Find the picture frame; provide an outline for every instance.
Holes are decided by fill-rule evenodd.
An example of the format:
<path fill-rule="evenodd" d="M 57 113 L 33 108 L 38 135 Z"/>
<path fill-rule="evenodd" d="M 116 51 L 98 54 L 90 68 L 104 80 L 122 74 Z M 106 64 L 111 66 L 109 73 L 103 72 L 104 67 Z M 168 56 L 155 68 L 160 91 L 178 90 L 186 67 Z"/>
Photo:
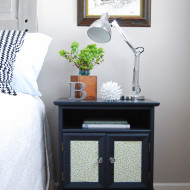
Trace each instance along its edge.
<path fill-rule="evenodd" d="M 151 0 L 119 0 L 121 1 L 115 0 L 77 0 L 77 25 L 80 26 L 90 26 L 95 20 L 99 19 L 102 14 L 106 12 L 110 15 L 109 21 L 111 22 L 115 19 L 119 18 L 117 21 L 120 26 L 125 27 L 150 27 L 151 25 Z M 120 2 L 120 4 L 117 3 Z M 126 13 L 128 14 L 123 14 Z"/>

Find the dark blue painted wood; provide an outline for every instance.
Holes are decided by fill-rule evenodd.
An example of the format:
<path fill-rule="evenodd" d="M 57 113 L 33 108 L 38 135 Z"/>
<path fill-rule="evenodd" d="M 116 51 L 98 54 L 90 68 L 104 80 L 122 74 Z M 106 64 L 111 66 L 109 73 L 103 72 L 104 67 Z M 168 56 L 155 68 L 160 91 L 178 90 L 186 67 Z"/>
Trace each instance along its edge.
<path fill-rule="evenodd" d="M 149 134 L 130 134 L 126 133 L 128 134 L 108 134 L 107 145 L 108 143 L 107 151 L 108 149 L 108 156 L 110 157 L 114 157 L 114 141 L 141 141 L 142 143 L 142 158 L 141 162 L 142 162 L 141 168 L 142 166 L 142 171 L 141 182 L 129 182 L 115 183 L 114 180 L 114 164 L 112 164 L 109 162 L 108 161 L 109 165 L 107 172 L 108 180 L 108 188 L 127 188 L 125 187 L 132 188 L 148 188 L 148 178 L 149 160 Z"/>
<path fill-rule="evenodd" d="M 63 188 L 103 188 L 107 187 L 105 185 L 104 174 L 106 161 L 105 156 L 105 139 L 106 135 L 101 133 L 63 133 L 64 145 L 65 147 L 63 152 L 63 156 L 64 170 L 63 168 L 65 178 L 63 184 Z M 103 163 L 99 164 L 99 180 L 96 184 L 96 182 L 91 183 L 87 182 L 71 182 L 70 177 L 71 176 L 70 171 L 71 166 L 70 159 L 71 161 L 70 154 L 70 143 L 72 140 L 79 141 L 98 141 L 99 147 L 99 157 L 102 157 L 103 159 Z"/>
<path fill-rule="evenodd" d="M 157 106 L 161 103 L 153 101 L 148 99 L 142 100 L 125 100 L 109 101 L 105 101 L 101 99 L 93 100 L 73 100 L 66 98 L 61 98 L 55 101 L 54 102 L 55 105 L 64 106 L 99 106 L 120 106 L 124 107 L 129 106 L 144 106 L 148 107 Z"/>
<path fill-rule="evenodd" d="M 65 98 L 61 98 L 53 102 L 59 107 L 59 190 L 67 189 L 65 187 L 73 189 L 84 188 L 93 190 L 104 187 L 106 189 L 123 188 L 127 190 L 138 190 L 142 189 L 147 190 L 153 190 L 153 165 L 154 143 L 154 108 L 159 105 L 159 102 L 152 101 L 147 99 L 138 101 L 139 100 L 131 101 L 128 100 L 124 101 L 122 100 L 111 102 L 100 100 L 82 100 L 78 101 L 74 100 L 70 100 Z M 62 173 L 63 169 L 66 173 L 68 173 L 69 170 L 67 162 L 64 158 L 62 151 L 62 142 L 66 143 L 66 147 L 68 146 L 66 142 L 65 135 L 70 134 L 76 136 L 80 136 L 83 138 L 88 135 L 89 138 L 93 138 L 94 135 L 101 134 L 117 136 L 119 139 L 121 135 L 134 136 L 144 135 L 149 134 L 150 152 L 148 158 L 148 171 L 150 174 L 150 178 L 147 183 L 147 168 L 145 173 L 144 171 L 142 176 L 144 186 L 140 183 L 132 183 L 112 185 L 110 186 L 110 180 L 108 172 L 110 167 L 108 165 L 104 167 L 104 171 L 99 175 L 105 180 L 100 184 L 89 183 L 83 184 L 78 184 L 78 186 L 73 183 L 68 183 L 67 186 L 63 187 L 62 177 Z M 131 127 L 130 129 L 82 129 L 82 124 L 85 119 L 91 116 L 98 118 L 111 117 L 122 118 L 126 119 L 130 123 Z M 147 145 L 143 150 L 143 155 L 147 153 Z M 105 159 L 108 159 L 108 152 L 104 155 Z M 104 147 L 110 145 L 106 141 Z M 107 175 L 101 176 L 101 175 L 106 173 L 107 171 Z M 68 178 L 67 175 L 64 177 Z"/>

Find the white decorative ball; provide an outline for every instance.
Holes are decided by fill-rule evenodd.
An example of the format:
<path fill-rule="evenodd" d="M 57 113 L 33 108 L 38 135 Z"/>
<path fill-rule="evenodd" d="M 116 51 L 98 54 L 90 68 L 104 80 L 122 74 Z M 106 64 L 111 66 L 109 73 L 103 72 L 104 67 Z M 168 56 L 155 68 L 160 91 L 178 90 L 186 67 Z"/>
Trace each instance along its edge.
<path fill-rule="evenodd" d="M 106 100 L 107 101 L 112 101 L 119 100 L 122 94 L 122 90 L 123 91 L 120 86 L 119 86 L 117 82 L 116 82 L 108 81 L 110 82 L 103 83 L 101 87 L 100 92 L 102 99 Z"/>

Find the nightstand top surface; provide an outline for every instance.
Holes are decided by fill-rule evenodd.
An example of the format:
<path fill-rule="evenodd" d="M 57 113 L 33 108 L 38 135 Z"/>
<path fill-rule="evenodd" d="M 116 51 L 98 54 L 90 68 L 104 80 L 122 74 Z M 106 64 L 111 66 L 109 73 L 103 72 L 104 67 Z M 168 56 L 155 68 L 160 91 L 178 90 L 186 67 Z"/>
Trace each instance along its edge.
<path fill-rule="evenodd" d="M 66 98 L 60 98 L 54 101 L 55 106 L 56 105 L 61 106 L 118 106 L 125 107 L 130 106 L 134 107 L 138 106 L 143 107 L 148 107 L 159 106 L 160 103 L 158 102 L 147 99 L 143 100 L 125 100 L 109 101 L 105 101 L 101 99 L 93 100 L 73 100 Z"/>

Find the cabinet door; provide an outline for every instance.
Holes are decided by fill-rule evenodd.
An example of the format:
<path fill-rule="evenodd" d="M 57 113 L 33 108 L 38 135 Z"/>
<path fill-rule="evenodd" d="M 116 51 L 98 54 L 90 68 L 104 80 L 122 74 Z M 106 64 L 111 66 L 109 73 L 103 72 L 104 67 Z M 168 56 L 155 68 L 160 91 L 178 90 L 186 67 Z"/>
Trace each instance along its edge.
<path fill-rule="evenodd" d="M 148 134 L 113 134 L 108 135 L 108 140 L 107 144 L 108 148 L 108 159 L 109 163 L 107 172 L 108 171 L 107 175 L 108 177 L 107 184 L 109 188 L 148 188 L 148 176 L 149 154 L 149 141 Z"/>
<path fill-rule="evenodd" d="M 86 133 L 88 134 L 80 133 L 74 133 L 70 134 L 68 133 L 63 135 L 64 146 L 63 155 L 63 175 L 64 173 L 63 186 L 65 188 L 101 188 L 105 187 L 104 175 L 103 174 L 105 170 L 105 154 L 104 156 L 105 150 L 105 134 L 94 134 Z"/>

